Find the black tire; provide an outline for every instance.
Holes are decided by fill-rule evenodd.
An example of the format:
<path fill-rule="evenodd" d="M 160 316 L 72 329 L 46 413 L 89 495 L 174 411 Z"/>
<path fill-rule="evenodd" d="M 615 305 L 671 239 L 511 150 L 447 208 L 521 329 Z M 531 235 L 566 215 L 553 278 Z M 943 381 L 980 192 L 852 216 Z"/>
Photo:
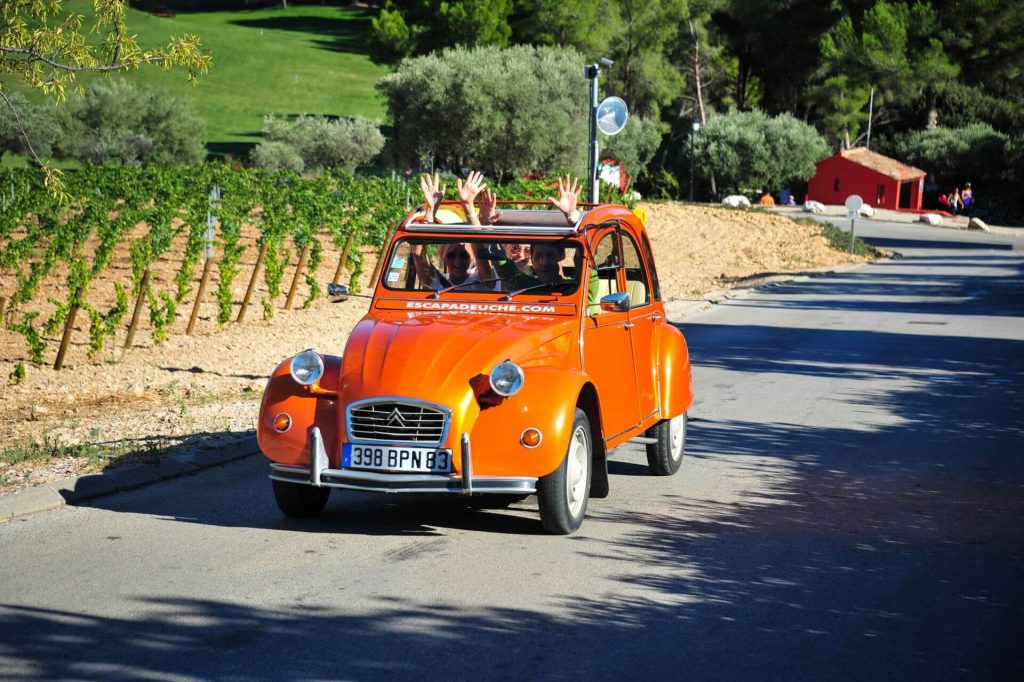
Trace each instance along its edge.
<path fill-rule="evenodd" d="M 538 504 L 542 525 L 545 531 L 552 534 L 567 535 L 579 528 L 584 518 L 588 500 L 593 468 L 593 452 L 590 426 L 586 415 L 581 409 L 576 409 L 566 454 L 558 468 L 538 481 L 537 490 Z"/>
<path fill-rule="evenodd" d="M 687 412 L 667 420 L 663 420 L 648 430 L 646 435 L 657 439 L 657 443 L 646 445 L 648 463 L 652 474 L 658 476 L 666 476 L 675 474 L 679 469 L 684 456 L 687 425 Z"/>
<path fill-rule="evenodd" d="M 273 489 L 276 502 L 283 514 L 291 518 L 311 518 L 319 515 L 327 504 L 331 489 L 327 487 L 315 487 L 311 485 L 294 483 L 272 480 Z"/>

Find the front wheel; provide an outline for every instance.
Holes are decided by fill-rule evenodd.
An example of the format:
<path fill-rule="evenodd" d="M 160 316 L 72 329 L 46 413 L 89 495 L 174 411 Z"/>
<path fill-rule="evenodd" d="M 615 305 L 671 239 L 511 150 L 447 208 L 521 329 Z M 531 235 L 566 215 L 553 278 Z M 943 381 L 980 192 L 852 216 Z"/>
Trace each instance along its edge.
<path fill-rule="evenodd" d="M 679 470 L 684 454 L 688 418 L 686 412 L 667 420 L 663 420 L 649 429 L 647 435 L 656 439 L 655 443 L 646 445 L 648 464 L 653 475 L 660 476 L 666 476 L 674 474 Z"/>
<path fill-rule="evenodd" d="M 282 513 L 290 518 L 308 518 L 318 516 L 326 506 L 330 493 L 330 487 L 316 487 L 311 485 L 272 480 L 273 490 L 276 501 Z"/>
<path fill-rule="evenodd" d="M 537 490 L 538 504 L 543 529 L 549 533 L 563 535 L 571 533 L 580 527 L 584 518 L 588 500 L 592 473 L 592 447 L 590 426 L 586 415 L 581 409 L 576 409 L 570 438 L 566 455 L 557 469 L 538 481 Z"/>

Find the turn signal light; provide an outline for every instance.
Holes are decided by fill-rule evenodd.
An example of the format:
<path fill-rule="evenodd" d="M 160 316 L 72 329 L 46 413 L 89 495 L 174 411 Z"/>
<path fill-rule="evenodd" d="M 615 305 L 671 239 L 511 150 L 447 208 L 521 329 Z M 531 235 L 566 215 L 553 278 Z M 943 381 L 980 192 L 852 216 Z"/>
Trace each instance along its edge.
<path fill-rule="evenodd" d="M 541 432 L 534 428 L 529 428 L 524 430 L 521 436 L 521 444 L 526 447 L 533 448 L 537 446 L 541 443 L 542 437 Z"/>
<path fill-rule="evenodd" d="M 291 427 L 291 417 L 285 413 L 281 413 L 274 418 L 273 425 L 275 430 L 280 433 L 286 432 Z"/>

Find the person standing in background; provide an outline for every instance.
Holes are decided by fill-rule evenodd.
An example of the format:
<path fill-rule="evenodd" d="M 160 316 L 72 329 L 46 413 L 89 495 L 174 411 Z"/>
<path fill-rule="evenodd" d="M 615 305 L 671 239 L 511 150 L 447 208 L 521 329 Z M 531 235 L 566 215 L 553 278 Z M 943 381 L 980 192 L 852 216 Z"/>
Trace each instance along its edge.
<path fill-rule="evenodd" d="M 969 215 L 974 202 L 973 199 L 973 190 L 970 182 L 966 182 L 964 190 L 961 193 L 961 199 L 962 209 L 965 215 Z"/>
<path fill-rule="evenodd" d="M 948 197 L 950 211 L 952 212 L 954 216 L 959 214 L 963 207 L 962 200 L 959 188 L 957 187 Z"/>

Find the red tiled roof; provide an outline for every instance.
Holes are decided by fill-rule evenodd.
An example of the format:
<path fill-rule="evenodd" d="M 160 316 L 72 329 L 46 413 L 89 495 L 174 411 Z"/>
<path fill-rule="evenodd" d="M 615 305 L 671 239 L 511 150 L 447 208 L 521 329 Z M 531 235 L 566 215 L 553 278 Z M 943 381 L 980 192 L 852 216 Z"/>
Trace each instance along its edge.
<path fill-rule="evenodd" d="M 863 147 L 858 147 L 853 149 L 843 150 L 838 153 L 844 158 L 888 177 L 901 181 L 914 180 L 926 175 L 926 171 L 902 163 L 896 160 L 877 153 Z"/>

